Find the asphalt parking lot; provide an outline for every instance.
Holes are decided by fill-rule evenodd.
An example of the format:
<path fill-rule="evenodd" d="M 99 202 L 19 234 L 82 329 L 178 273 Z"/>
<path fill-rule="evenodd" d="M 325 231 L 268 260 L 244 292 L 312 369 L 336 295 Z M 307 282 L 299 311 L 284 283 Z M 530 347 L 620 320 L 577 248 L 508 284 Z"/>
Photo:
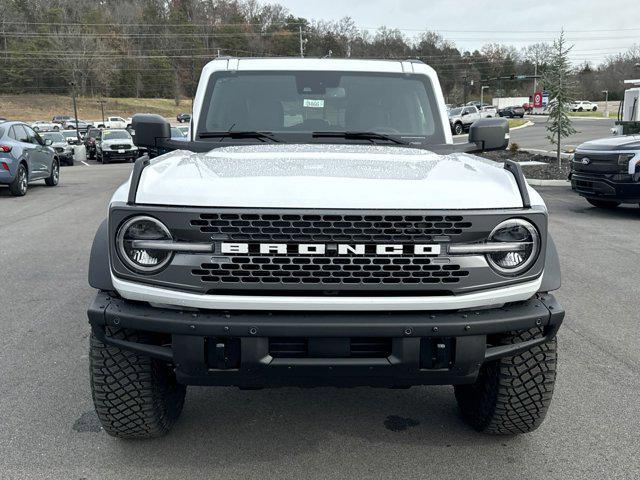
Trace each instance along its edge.
<path fill-rule="evenodd" d="M 555 149 L 554 145 L 550 143 L 547 137 L 546 125 L 548 116 L 532 116 L 526 115 L 525 120 L 531 121 L 533 125 L 515 129 L 510 132 L 511 142 L 518 144 L 520 148 L 536 152 L 547 152 L 555 154 Z M 611 135 L 610 131 L 615 123 L 613 119 L 597 118 L 572 118 L 572 123 L 576 133 L 566 138 L 562 139 L 561 144 L 563 149 L 571 146 L 574 147 L 589 140 L 606 137 Z M 455 143 L 467 142 L 467 135 L 455 137 Z"/>
<path fill-rule="evenodd" d="M 281 389 L 245 392 L 232 388 L 189 388 L 184 413 L 173 431 L 163 439 L 139 442 L 115 440 L 101 431 L 93 412 L 88 377 L 88 327 L 85 311 L 94 293 L 87 283 L 87 266 L 93 234 L 105 214 L 110 193 L 129 176 L 131 164 L 63 167 L 59 186 L 54 188 L 34 184 L 25 198 L 11 198 L 5 188 L 0 193 L 0 479 L 118 479 L 211 478 L 276 479 L 325 478 L 585 479 L 589 478 L 640 479 L 640 334 L 638 329 L 640 208 L 633 206 L 599 212 L 565 187 L 539 188 L 551 211 L 550 230 L 558 246 L 563 269 L 563 288 L 557 295 L 568 313 L 559 335 L 559 371 L 554 400 L 545 424 L 533 434 L 509 438 L 488 437 L 472 432 L 458 416 L 451 387 L 415 387 L 409 390 L 349 389 Z"/>

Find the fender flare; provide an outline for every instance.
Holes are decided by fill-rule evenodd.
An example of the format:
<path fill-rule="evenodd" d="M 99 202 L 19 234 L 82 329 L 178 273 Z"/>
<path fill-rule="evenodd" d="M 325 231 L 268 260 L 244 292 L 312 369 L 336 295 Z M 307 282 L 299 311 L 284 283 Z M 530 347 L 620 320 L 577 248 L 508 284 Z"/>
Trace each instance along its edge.
<path fill-rule="evenodd" d="M 108 220 L 104 219 L 101 223 L 95 235 L 91 250 L 88 275 L 88 280 L 91 287 L 101 290 L 110 291 L 116 290 L 112 284 L 111 275 L 109 253 L 109 237 Z"/>
<path fill-rule="evenodd" d="M 560 262 L 555 243 L 550 235 L 548 235 L 547 240 L 545 263 L 541 286 L 538 292 L 548 292 L 558 290 L 561 286 L 561 275 Z"/>

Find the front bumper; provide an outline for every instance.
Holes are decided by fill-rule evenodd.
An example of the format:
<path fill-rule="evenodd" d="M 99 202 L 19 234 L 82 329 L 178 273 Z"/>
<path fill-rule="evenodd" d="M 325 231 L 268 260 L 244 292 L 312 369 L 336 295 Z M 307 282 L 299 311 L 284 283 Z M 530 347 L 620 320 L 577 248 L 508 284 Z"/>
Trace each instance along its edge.
<path fill-rule="evenodd" d="M 572 172 L 570 179 L 573 190 L 583 197 L 618 201 L 626 203 L 636 203 L 640 202 L 640 182 L 634 180 L 634 176 L 625 174 L 593 174 Z"/>
<path fill-rule="evenodd" d="M 233 385 L 246 388 L 290 385 L 313 386 L 319 385 L 408 387 L 412 385 L 472 383 L 482 363 L 523 351 L 554 337 L 564 317 L 562 308 L 551 294 L 536 295 L 533 299 L 493 309 L 445 312 L 362 312 L 196 311 L 156 308 L 144 303 L 114 298 L 100 291 L 87 312 L 94 335 L 104 343 L 173 363 L 180 383 L 199 385 Z M 152 345 L 132 342 L 110 337 L 105 327 L 133 329 L 156 333 L 157 342 Z M 493 343 L 497 336 L 508 332 L 539 327 L 544 335 L 526 342 L 506 345 Z M 370 356 L 353 356 L 354 339 L 358 339 L 358 345 L 367 345 L 367 340 L 380 345 L 388 345 L 388 351 L 382 348 Z M 274 349 L 276 342 L 287 344 L 287 339 L 304 347 L 292 353 Z"/>
<path fill-rule="evenodd" d="M 138 150 L 125 150 L 122 154 L 118 151 L 106 150 L 102 150 L 102 156 L 107 159 L 112 160 L 130 160 L 138 158 Z"/>

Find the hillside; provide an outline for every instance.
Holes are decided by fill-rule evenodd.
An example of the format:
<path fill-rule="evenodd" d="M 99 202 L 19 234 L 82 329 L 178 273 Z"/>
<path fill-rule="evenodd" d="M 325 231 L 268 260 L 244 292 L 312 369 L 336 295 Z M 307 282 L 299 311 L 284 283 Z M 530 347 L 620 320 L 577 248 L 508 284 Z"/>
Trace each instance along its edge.
<path fill-rule="evenodd" d="M 0 117 L 28 122 L 39 120 L 50 120 L 55 115 L 73 115 L 73 106 L 70 96 L 35 94 L 23 94 L 21 95 L 0 95 Z M 191 100 L 182 100 L 177 107 L 173 99 L 131 98 L 108 98 L 105 107 L 105 116 L 114 115 L 129 117 L 136 113 L 155 113 L 166 117 L 173 118 L 179 113 L 191 111 Z M 101 118 L 101 111 L 100 106 L 97 102 L 99 98 L 81 97 L 78 100 L 78 118 L 86 120 L 97 120 Z"/>

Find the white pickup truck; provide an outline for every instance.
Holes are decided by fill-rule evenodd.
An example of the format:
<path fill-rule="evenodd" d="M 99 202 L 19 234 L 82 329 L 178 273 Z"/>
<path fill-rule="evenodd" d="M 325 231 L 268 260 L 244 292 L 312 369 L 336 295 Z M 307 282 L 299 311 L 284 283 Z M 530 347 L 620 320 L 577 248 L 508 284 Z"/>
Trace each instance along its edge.
<path fill-rule="evenodd" d="M 101 121 L 97 123 L 97 128 L 118 129 L 124 129 L 128 126 L 127 122 L 124 118 L 115 116 L 110 116 L 112 117 L 107 117 L 105 121 Z"/>
<path fill-rule="evenodd" d="M 498 163 L 472 155 L 476 151 L 507 148 L 508 123 L 503 119 L 479 119 L 471 126 L 467 143 L 454 144 L 437 75 L 423 62 L 332 59 L 255 59 L 219 58 L 204 66 L 195 98 L 189 139 L 172 140 L 169 122 L 154 114 L 133 117 L 136 144 L 157 157 L 137 159 L 130 179 L 116 190 L 108 206 L 108 216 L 98 229 L 91 252 L 89 282 L 98 292 L 89 310 L 91 387 L 97 415 L 108 434 L 128 439 L 164 435 L 181 415 L 187 385 L 235 386 L 248 389 L 281 386 L 372 386 L 397 388 L 434 384 L 453 385 L 462 417 L 479 432 L 510 435 L 538 428 L 550 404 L 556 373 L 556 334 L 565 314 L 550 292 L 560 287 L 559 258 L 547 230 L 548 214 L 542 198 L 528 186 L 516 162 Z"/>
<path fill-rule="evenodd" d="M 470 106 L 466 106 L 450 109 L 448 113 L 449 122 L 451 130 L 455 135 L 460 135 L 469 130 L 470 126 L 476 121 L 483 118 L 480 112 L 476 106 Z"/>

